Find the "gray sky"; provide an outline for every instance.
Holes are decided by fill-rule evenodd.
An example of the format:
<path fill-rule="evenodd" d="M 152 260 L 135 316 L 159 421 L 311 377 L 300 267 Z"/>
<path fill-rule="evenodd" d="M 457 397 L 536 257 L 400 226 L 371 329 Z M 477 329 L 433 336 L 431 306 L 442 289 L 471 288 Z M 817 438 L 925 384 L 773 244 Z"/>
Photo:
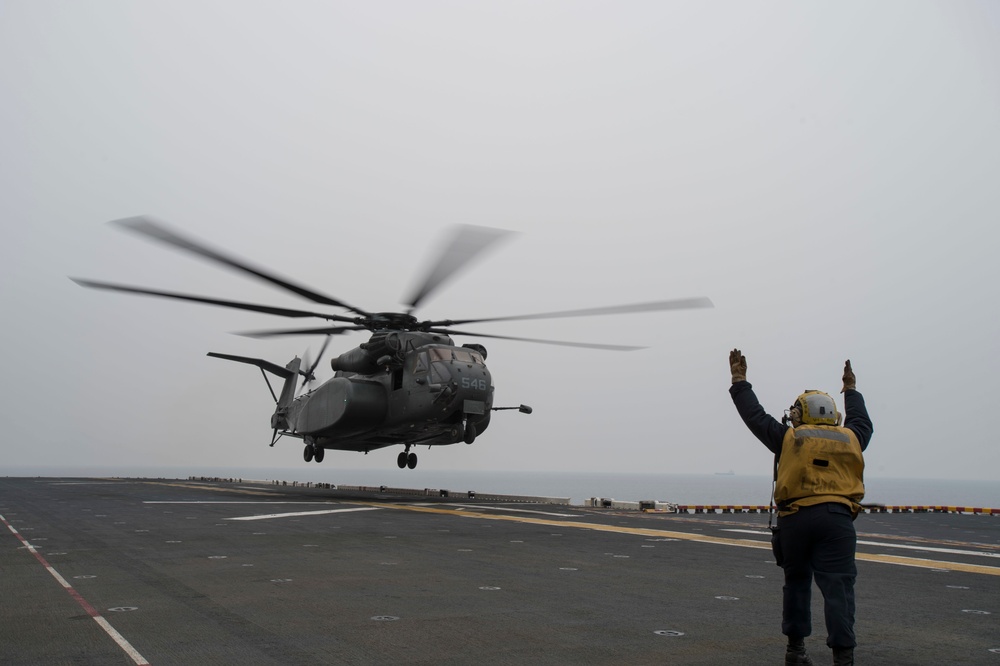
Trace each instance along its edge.
<path fill-rule="evenodd" d="M 498 405 L 532 404 L 532 416 L 501 412 L 476 444 L 421 449 L 421 468 L 770 473 L 770 456 L 742 425 L 729 399 L 728 351 L 739 345 L 762 403 L 776 417 L 804 388 L 839 392 L 843 360 L 851 358 L 877 430 L 867 455 L 869 475 L 994 480 L 1000 461 L 992 408 L 1000 366 L 997 243 L 1000 199 L 1000 5 L 988 2 L 307 2 L 59 2 L 9 0 L 0 4 L 0 196 L 4 387 L 0 402 L 3 465 L 204 465 L 272 468 L 303 464 L 297 439 L 267 448 L 272 400 L 257 370 L 205 357 L 208 350 L 264 357 L 282 364 L 322 339 L 250 340 L 228 332 L 287 325 L 281 318 L 82 289 L 70 275 L 291 307 L 310 307 L 308 302 L 109 227 L 105 221 L 145 213 L 296 280 L 369 310 L 396 310 L 451 224 L 472 223 L 520 232 L 421 307 L 423 318 L 484 317 L 694 296 L 710 296 L 714 310 L 478 325 L 474 330 L 505 335 L 644 345 L 647 351 L 616 353 L 487 340 Z M 398 447 L 368 455 L 330 452 L 323 466 L 394 468 Z M 365 340 L 361 334 L 333 340 L 334 354 Z"/>

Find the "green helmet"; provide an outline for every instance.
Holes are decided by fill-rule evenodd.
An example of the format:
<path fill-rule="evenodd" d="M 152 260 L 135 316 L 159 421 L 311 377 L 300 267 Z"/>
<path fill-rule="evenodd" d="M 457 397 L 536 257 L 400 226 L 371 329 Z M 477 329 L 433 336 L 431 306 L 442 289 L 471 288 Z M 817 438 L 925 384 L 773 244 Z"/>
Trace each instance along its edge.
<path fill-rule="evenodd" d="M 826 393 L 813 390 L 809 390 L 798 396 L 793 406 L 800 410 L 802 424 L 828 425 L 839 426 L 841 414 L 837 411 L 834 399 Z"/>

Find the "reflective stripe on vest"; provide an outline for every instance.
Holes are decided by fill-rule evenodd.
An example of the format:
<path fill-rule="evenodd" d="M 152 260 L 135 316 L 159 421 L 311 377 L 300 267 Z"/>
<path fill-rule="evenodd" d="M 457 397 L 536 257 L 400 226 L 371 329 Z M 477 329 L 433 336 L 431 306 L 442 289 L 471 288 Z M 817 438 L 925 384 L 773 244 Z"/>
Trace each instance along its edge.
<path fill-rule="evenodd" d="M 843 432 L 832 430 L 822 430 L 814 428 L 801 427 L 795 430 L 796 438 L 813 437 L 825 439 L 830 439 L 846 443 L 850 443 L 850 435 L 851 431 Z"/>

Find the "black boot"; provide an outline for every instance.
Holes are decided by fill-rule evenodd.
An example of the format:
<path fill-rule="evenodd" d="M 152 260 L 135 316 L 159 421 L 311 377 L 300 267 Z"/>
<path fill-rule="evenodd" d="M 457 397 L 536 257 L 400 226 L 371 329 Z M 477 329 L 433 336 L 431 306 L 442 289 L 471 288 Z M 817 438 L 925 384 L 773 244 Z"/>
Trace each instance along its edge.
<path fill-rule="evenodd" d="M 833 662 L 834 666 L 854 666 L 853 647 L 848 648 L 833 648 Z"/>
<path fill-rule="evenodd" d="M 785 666 L 814 666 L 806 651 L 803 638 L 797 638 L 789 637 L 785 657 Z"/>

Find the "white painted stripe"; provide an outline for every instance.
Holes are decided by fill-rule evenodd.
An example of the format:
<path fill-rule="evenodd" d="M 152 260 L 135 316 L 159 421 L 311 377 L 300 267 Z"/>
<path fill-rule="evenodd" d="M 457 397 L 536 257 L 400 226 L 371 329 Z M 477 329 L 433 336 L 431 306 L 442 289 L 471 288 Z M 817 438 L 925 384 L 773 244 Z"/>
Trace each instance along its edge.
<path fill-rule="evenodd" d="M 138 666 L 149 666 L 149 662 L 118 632 L 108 622 L 103 616 L 98 615 L 93 618 L 108 634 L 132 659 Z"/>
<path fill-rule="evenodd" d="M 67 589 L 71 589 L 72 587 L 53 567 L 47 566 L 46 568 L 49 572 L 63 587 Z"/>
<path fill-rule="evenodd" d="M 271 500 L 255 501 L 237 500 L 235 501 L 144 501 L 143 504 L 248 504 L 290 504 L 313 505 L 329 505 L 342 504 L 342 502 L 320 501 L 269 501 Z"/>
<path fill-rule="evenodd" d="M 121 485 L 127 482 L 119 481 L 115 481 L 111 482 L 44 482 L 50 485 Z"/>
<path fill-rule="evenodd" d="M 743 529 L 732 529 L 727 528 L 720 530 L 722 531 L 740 533 L 759 535 L 769 535 L 770 533 L 766 531 L 753 530 Z"/>
<path fill-rule="evenodd" d="M 294 517 L 301 516 L 311 516 L 340 513 L 377 510 L 382 507 L 354 507 L 351 508 L 327 510 L 304 512 L 295 512 L 276 514 L 269 514 L 228 518 L 225 520 L 244 521 L 262 520 L 266 519 Z"/>
<path fill-rule="evenodd" d="M 975 556 L 994 558 L 1000 558 L 1000 553 L 965 550 L 925 546 L 868 541 L 862 541 L 858 540 L 857 544 L 879 547 L 905 549 L 926 552 Z M 752 530 L 740 529 L 723 529 L 722 531 L 766 535 L 769 533 Z"/>
<path fill-rule="evenodd" d="M 897 544 L 866 541 L 858 541 L 859 545 L 867 545 L 891 548 L 905 549 L 929 552 L 977 556 L 993 558 L 1000 558 L 1000 554 L 995 553 L 933 547 L 902 544 Z"/>

